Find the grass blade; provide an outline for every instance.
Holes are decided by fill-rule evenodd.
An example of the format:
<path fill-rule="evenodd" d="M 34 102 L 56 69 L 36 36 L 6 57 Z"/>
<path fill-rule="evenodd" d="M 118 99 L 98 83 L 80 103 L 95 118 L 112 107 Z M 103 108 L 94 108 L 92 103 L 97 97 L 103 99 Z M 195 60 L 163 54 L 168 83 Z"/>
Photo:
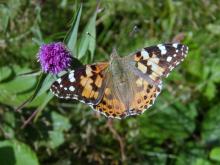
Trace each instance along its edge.
<path fill-rule="evenodd" d="M 76 45 L 78 30 L 80 20 L 82 11 L 82 5 L 80 5 L 80 7 L 77 12 L 73 21 L 70 29 L 68 33 L 67 34 L 66 39 L 65 37 L 64 41 L 67 45 L 67 47 L 71 50 L 72 54 L 76 54 L 77 53 L 76 50 L 78 49 L 75 49 Z"/>
<path fill-rule="evenodd" d="M 88 49 L 91 54 L 91 59 L 93 59 L 95 49 L 96 37 L 96 24 L 97 10 L 90 19 L 83 32 L 83 35 L 81 39 L 79 44 L 78 59 L 80 59 L 87 53 Z"/>

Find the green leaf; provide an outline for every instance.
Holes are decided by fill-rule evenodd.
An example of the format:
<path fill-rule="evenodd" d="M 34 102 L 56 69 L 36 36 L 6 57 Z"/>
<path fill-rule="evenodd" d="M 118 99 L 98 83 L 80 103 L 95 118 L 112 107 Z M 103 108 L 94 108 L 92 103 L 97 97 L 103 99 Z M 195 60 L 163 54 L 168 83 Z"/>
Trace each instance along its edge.
<path fill-rule="evenodd" d="M 59 131 L 67 131 L 70 127 L 71 126 L 67 117 L 65 117 L 56 112 L 52 112 L 52 116 L 53 126 L 54 130 Z"/>
<path fill-rule="evenodd" d="M 90 19 L 83 32 L 82 35 L 79 45 L 78 59 L 80 59 L 85 56 L 88 50 L 91 54 L 91 59 L 93 59 L 95 49 L 96 37 L 96 24 L 97 10 Z"/>
<path fill-rule="evenodd" d="M 212 149 L 209 155 L 210 159 L 220 162 L 220 147 L 216 147 Z"/>
<path fill-rule="evenodd" d="M 215 142 L 215 141 L 220 139 L 220 125 L 215 123 L 220 123 L 220 112 L 219 110 L 220 104 L 217 104 L 217 105 L 208 110 L 208 112 L 205 116 L 204 120 L 202 124 L 202 139 L 204 142 L 205 143 L 211 143 Z"/>
<path fill-rule="evenodd" d="M 51 148 L 55 148 L 62 144 L 65 141 L 64 136 L 64 131 L 68 131 L 70 129 L 71 125 L 69 122 L 68 118 L 65 117 L 55 112 L 52 112 L 52 120 L 53 130 L 49 132 L 49 138 L 50 136 L 49 144 Z"/>
<path fill-rule="evenodd" d="M 36 83 L 36 79 L 34 78 L 31 79 L 27 77 L 15 76 L 17 75 L 28 72 L 30 72 L 30 69 L 26 67 L 21 68 L 20 66 L 14 65 L 12 68 L 12 70 L 14 73 L 13 77 L 11 77 L 10 81 L 3 83 L 0 84 L 0 88 L 3 88 L 9 92 L 13 94 L 20 93 L 29 90 L 34 87 L 35 83 Z M 7 68 L 8 69 L 10 70 L 11 69 Z"/>
<path fill-rule="evenodd" d="M 202 62 L 200 48 L 199 50 L 197 45 L 195 45 L 195 48 L 191 48 L 187 57 L 185 60 L 184 64 L 185 66 L 184 68 L 191 74 L 196 77 L 200 79 L 203 77 L 203 67 Z"/>
<path fill-rule="evenodd" d="M 4 113 L 2 125 L 2 130 L 5 136 L 5 137 L 9 138 L 13 138 L 15 134 L 14 130 L 15 128 L 15 116 L 13 112 L 7 111 Z"/>
<path fill-rule="evenodd" d="M 39 163 L 36 154 L 25 144 L 15 140 L 6 140 L 1 142 L 0 143 L 0 164 L 3 165 L 38 165 Z"/>
<path fill-rule="evenodd" d="M 55 77 L 54 79 L 54 76 L 50 74 L 47 74 L 45 78 L 43 75 L 43 78 L 39 81 L 40 85 L 39 88 L 36 89 L 36 96 L 42 95 L 44 93 L 49 89 L 50 89 L 50 87 L 52 84 L 56 79 Z"/>
<path fill-rule="evenodd" d="M 146 138 L 154 139 L 158 141 L 159 143 L 165 140 L 170 138 L 174 141 L 180 141 L 187 137 L 194 131 L 195 127 L 195 125 L 194 120 L 197 115 L 197 113 L 195 103 L 192 102 L 191 104 L 187 105 L 185 105 L 180 102 L 170 95 L 170 93 L 163 93 L 163 96 L 160 96 L 156 101 L 156 105 L 154 107 L 153 106 L 151 111 L 148 111 L 147 115 L 140 116 L 140 129 L 142 135 Z M 166 100 L 162 100 L 162 97 L 166 97 Z M 156 110 L 162 110 L 158 112 Z M 173 103 L 168 103 L 171 102 Z"/>
<path fill-rule="evenodd" d="M 13 69 L 12 69 L 9 67 L 8 67 L 4 66 L 6 67 L 1 67 L 0 70 L 0 82 L 1 84 L 3 80 L 4 82 L 8 80 L 6 79 L 10 80 L 10 76 L 13 76 Z"/>
<path fill-rule="evenodd" d="M 196 158 L 195 165 L 211 165 L 211 163 L 209 161 L 202 158 L 198 158 L 197 160 Z"/>
<path fill-rule="evenodd" d="M 17 16 L 21 5 L 22 5 L 22 2 L 18 0 L 9 0 L 8 3 L 8 4 L 10 11 L 10 18 L 13 19 Z"/>
<path fill-rule="evenodd" d="M 36 83 L 36 78 L 32 78 L 19 76 L 15 76 L 17 75 L 28 72 L 31 70 L 25 67 L 22 68 L 16 65 L 15 65 L 10 69 L 7 67 L 1 71 L 7 70 L 7 69 L 12 71 L 9 72 L 11 72 L 9 76 L 8 77 L 9 71 L 4 72 L 3 77 L 2 83 L 0 83 L 0 92 L 1 90 L 0 97 L 0 102 L 4 102 L 5 104 L 10 105 L 16 106 L 20 104 L 22 102 L 29 96 L 30 96 L 30 92 L 33 90 Z"/>
<path fill-rule="evenodd" d="M 67 43 L 67 47 L 71 50 L 73 54 L 74 54 L 78 53 L 76 52 L 77 48 L 76 50 L 76 45 L 78 30 L 80 20 L 81 16 L 82 9 L 82 5 L 80 5 L 80 8 L 78 10 L 72 23 L 72 25 L 69 32 L 68 31 L 67 36 L 65 40 L 63 40 Z"/>
<path fill-rule="evenodd" d="M 215 84 L 211 81 L 210 80 L 207 84 L 206 88 L 205 89 L 204 95 L 210 100 L 214 98 L 216 94 L 216 88 Z"/>
<path fill-rule="evenodd" d="M 213 66 L 211 68 L 211 80 L 214 82 L 219 83 L 220 81 L 220 60 L 218 59 L 216 59 L 212 62 Z"/>
<path fill-rule="evenodd" d="M 51 85 L 55 80 L 52 75 L 41 74 L 40 78 L 37 83 L 37 81 L 36 77 L 34 76 L 30 78 L 29 76 L 20 76 L 18 75 L 23 75 L 25 73 L 30 72 L 30 69 L 25 67 L 22 68 L 16 65 L 15 65 L 11 67 L 2 67 L 0 70 L 0 81 L 1 79 L 0 88 L 1 91 L 0 96 L 0 102 L 3 102 L 8 105 L 16 106 L 20 105 L 19 109 L 23 107 L 29 103 L 34 100 L 35 101 L 30 104 L 30 106 L 34 106 L 38 105 L 44 100 L 47 95 L 46 96 L 46 92 L 50 87 Z M 33 95 L 33 92 L 34 88 L 36 84 L 36 82 L 37 86 Z M 24 103 L 21 105 L 22 101 Z"/>
<path fill-rule="evenodd" d="M 0 5 L 0 14 L 1 20 L 0 18 L 0 23 L 1 27 L 0 25 L 0 31 L 6 31 L 7 27 L 8 27 L 9 19 L 10 18 L 9 15 L 9 9 L 5 6 L 4 5 Z"/>
<path fill-rule="evenodd" d="M 42 73 L 37 83 L 37 85 L 34 92 L 31 96 L 30 95 L 28 99 L 26 96 L 26 100 L 21 104 L 19 106 L 17 109 L 17 111 L 18 111 L 23 108 L 23 107 L 28 105 L 30 103 L 34 103 L 31 101 L 35 101 L 35 98 L 39 100 L 39 97 L 45 96 L 46 91 L 50 88 L 51 85 L 55 80 L 52 75 L 48 74 L 46 74 Z"/>
<path fill-rule="evenodd" d="M 24 46 L 22 46 L 19 50 L 19 54 L 21 58 L 21 56 L 23 57 L 30 60 L 35 60 L 37 56 L 36 52 L 38 52 L 39 46 L 35 43 L 28 41 L 23 42 Z"/>
<path fill-rule="evenodd" d="M 53 94 L 49 92 L 47 96 L 42 102 L 40 106 L 39 106 L 37 110 L 38 112 L 34 120 L 35 122 L 37 120 L 40 115 L 42 111 L 46 106 L 51 99 L 53 98 Z"/>
<path fill-rule="evenodd" d="M 185 142 L 185 140 L 182 144 L 182 146 L 180 142 L 181 148 L 182 150 L 178 153 L 177 157 L 177 161 L 176 161 L 175 165 L 183 165 L 187 164 L 192 165 L 202 165 L 202 162 L 207 163 L 208 161 L 204 159 L 206 157 L 206 153 L 203 149 L 202 146 L 199 145 L 193 141 Z M 185 147 L 182 147 L 183 146 Z"/>
<path fill-rule="evenodd" d="M 208 24 L 206 27 L 206 29 L 210 32 L 215 35 L 220 35 L 220 25 L 216 24 Z"/>

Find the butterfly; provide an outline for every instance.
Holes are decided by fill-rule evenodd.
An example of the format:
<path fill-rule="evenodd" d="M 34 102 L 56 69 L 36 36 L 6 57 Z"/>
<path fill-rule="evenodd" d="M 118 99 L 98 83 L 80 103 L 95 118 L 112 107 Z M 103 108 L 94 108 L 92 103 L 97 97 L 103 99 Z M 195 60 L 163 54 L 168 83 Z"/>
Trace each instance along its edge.
<path fill-rule="evenodd" d="M 100 62 L 98 63 L 85 65 L 74 70 L 72 70 L 56 80 L 51 86 L 51 90 L 54 95 L 60 98 L 67 99 L 75 99 L 87 104 L 92 107 L 92 109 L 101 113 L 107 117 L 120 119 L 128 116 L 141 114 L 151 106 L 152 106 L 156 98 L 162 90 L 162 78 L 168 76 L 171 70 L 173 70 L 186 56 L 188 52 L 188 47 L 182 44 L 176 43 L 169 43 L 167 44 L 161 44 L 144 48 L 127 56 L 119 57 L 115 49 L 111 54 L 109 62 Z"/>

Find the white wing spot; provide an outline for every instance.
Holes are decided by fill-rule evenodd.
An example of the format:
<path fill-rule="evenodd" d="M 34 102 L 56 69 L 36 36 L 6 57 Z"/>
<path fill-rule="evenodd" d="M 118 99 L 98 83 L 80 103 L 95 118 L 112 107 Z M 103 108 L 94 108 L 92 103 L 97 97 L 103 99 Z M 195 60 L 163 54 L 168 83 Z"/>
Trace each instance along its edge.
<path fill-rule="evenodd" d="M 188 54 L 188 47 L 186 45 L 186 51 Z"/>
<path fill-rule="evenodd" d="M 57 82 L 60 84 L 61 82 L 61 78 L 60 78 L 56 80 L 58 81 Z"/>
<path fill-rule="evenodd" d="M 142 49 L 141 54 L 143 57 L 143 59 L 148 59 L 149 58 L 149 54 L 146 50 Z"/>
<path fill-rule="evenodd" d="M 167 51 L 164 45 L 160 44 L 158 45 L 157 45 L 160 50 L 162 55 L 166 54 Z"/>
<path fill-rule="evenodd" d="M 69 89 L 70 91 L 74 91 L 76 89 L 72 86 L 70 86 Z"/>
<path fill-rule="evenodd" d="M 64 87 L 62 86 L 64 85 L 60 84 L 60 88 Z"/>
<path fill-rule="evenodd" d="M 173 46 L 175 48 L 177 48 L 178 44 L 179 43 L 174 43 Z"/>
<path fill-rule="evenodd" d="M 170 56 L 168 57 L 167 58 L 167 62 L 170 62 L 172 59 L 172 57 Z"/>
<path fill-rule="evenodd" d="M 75 81 L 74 72 L 71 72 L 68 77 L 70 82 L 74 82 Z"/>
<path fill-rule="evenodd" d="M 65 88 L 64 86 L 64 90 L 67 90 L 66 86 Z"/>

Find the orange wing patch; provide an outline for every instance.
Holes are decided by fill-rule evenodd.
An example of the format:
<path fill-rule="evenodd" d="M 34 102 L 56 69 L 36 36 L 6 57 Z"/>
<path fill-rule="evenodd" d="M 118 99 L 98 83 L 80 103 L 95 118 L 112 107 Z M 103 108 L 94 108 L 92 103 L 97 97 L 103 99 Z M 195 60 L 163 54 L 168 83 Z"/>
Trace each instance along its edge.
<path fill-rule="evenodd" d="M 102 99 L 97 105 L 93 105 L 93 108 L 106 116 L 112 118 L 119 118 L 119 119 L 124 117 L 125 115 L 126 117 L 125 110 L 126 112 L 125 105 L 115 96 L 114 91 L 113 92 L 109 87 L 105 88 L 104 95 Z"/>
<path fill-rule="evenodd" d="M 147 81 L 142 78 L 138 78 L 136 81 L 136 91 L 133 100 L 131 104 L 130 110 L 129 110 L 127 115 L 135 115 L 143 113 L 143 112 L 151 106 L 154 102 L 154 101 L 159 94 L 161 90 L 162 86 L 161 84 L 159 85 L 158 86 L 149 84 Z"/>

